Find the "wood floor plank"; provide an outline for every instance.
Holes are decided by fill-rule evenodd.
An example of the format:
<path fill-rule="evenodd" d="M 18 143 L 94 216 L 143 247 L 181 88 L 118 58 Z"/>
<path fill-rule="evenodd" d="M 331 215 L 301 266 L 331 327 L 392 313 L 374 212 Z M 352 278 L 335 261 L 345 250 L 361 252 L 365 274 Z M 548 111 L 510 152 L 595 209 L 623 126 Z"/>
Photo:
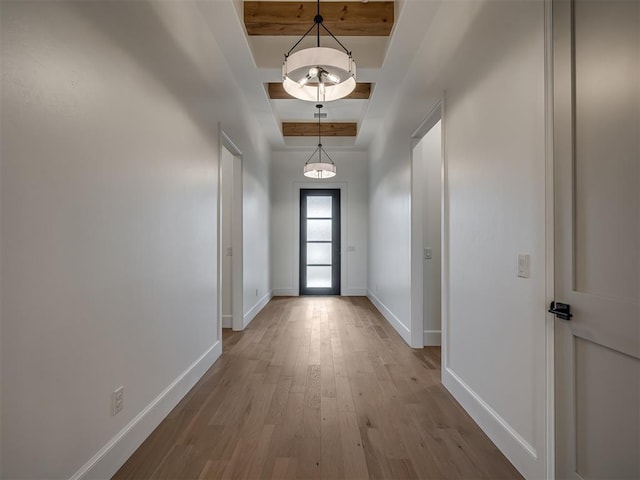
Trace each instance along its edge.
<path fill-rule="evenodd" d="M 226 426 L 222 426 L 221 430 L 217 430 L 213 446 L 209 450 L 208 455 L 209 459 L 216 460 L 223 460 L 228 463 L 236 449 L 240 437 L 239 432 L 233 425 L 228 425 Z"/>
<path fill-rule="evenodd" d="M 283 423 L 276 426 L 270 448 L 271 457 L 283 457 L 296 456 L 298 452 L 301 438 L 302 425 L 304 406 L 304 393 L 299 393 L 289 392 Z"/>
<path fill-rule="evenodd" d="M 297 474 L 297 459 L 293 458 L 285 457 L 280 457 L 275 459 L 273 468 L 273 472 L 270 478 L 273 480 L 292 480 L 296 478 Z"/>
<path fill-rule="evenodd" d="M 245 446 L 241 438 L 235 444 L 232 454 L 223 473 L 222 480 L 229 480 L 239 478 L 239 472 L 236 472 L 236 469 L 239 470 L 242 468 L 243 455 L 243 451 Z"/>
<path fill-rule="evenodd" d="M 389 461 L 387 457 L 382 437 L 379 428 L 361 427 L 360 431 L 363 442 L 366 461 L 370 479 L 382 480 L 391 478 L 392 473 L 390 467 Z"/>
<path fill-rule="evenodd" d="M 419 478 L 411 463 L 408 459 L 391 459 L 390 463 L 392 474 L 392 478 L 400 480 L 413 480 Z"/>
<path fill-rule="evenodd" d="M 344 463 L 345 478 L 352 479 L 368 479 L 369 475 L 365 457 L 363 443 L 358 426 L 357 418 L 355 412 L 339 411 L 338 415 L 340 432 Z"/>
<path fill-rule="evenodd" d="M 400 424 L 398 428 L 402 437 L 404 440 L 404 444 L 410 460 L 416 472 L 420 472 L 422 477 L 435 480 L 445 477 L 444 473 L 439 469 L 437 460 L 435 458 L 435 452 L 430 448 L 428 443 L 423 440 L 414 425 L 410 424 Z"/>
<path fill-rule="evenodd" d="M 297 477 L 300 479 L 319 479 L 321 475 L 321 425 L 320 408 L 314 408 L 305 404 L 303 414 L 303 424 L 301 432 L 301 439 L 297 464 Z"/>
<path fill-rule="evenodd" d="M 307 368 L 307 376 L 305 388 L 305 405 L 309 408 L 320 409 L 321 387 L 321 380 L 320 365 L 309 365 Z"/>
<path fill-rule="evenodd" d="M 203 470 L 198 477 L 198 480 L 216 480 L 223 477 L 227 462 L 223 461 L 218 461 L 208 460 Z"/>
<path fill-rule="evenodd" d="M 274 425 L 264 425 L 262 428 L 256 443 L 252 445 L 248 445 L 247 451 L 251 452 L 250 458 L 243 458 L 244 468 L 241 470 L 242 474 L 236 477 L 247 480 L 249 480 L 260 478 L 261 473 L 264 467 L 267 457 L 273 434 L 275 427 Z"/>
<path fill-rule="evenodd" d="M 265 424 L 282 424 L 284 418 L 290 391 L 291 379 L 290 377 L 281 377 L 278 381 L 270 406 L 269 410 L 265 419 Z"/>
<path fill-rule="evenodd" d="M 291 392 L 300 393 L 304 392 L 306 387 L 307 367 L 309 363 L 309 357 L 310 335 L 310 329 L 302 338 L 298 349 L 293 375 L 293 379 L 291 387 Z"/>
<path fill-rule="evenodd" d="M 269 384 L 277 384 L 279 379 L 281 375 L 282 368 L 281 366 L 269 365 L 267 368 L 264 383 Z"/>
<path fill-rule="evenodd" d="M 157 479 L 168 480 L 174 478 L 187 467 L 187 460 L 189 452 L 192 447 L 179 444 L 175 444 L 169 453 L 157 467 L 151 476 Z"/>
<path fill-rule="evenodd" d="M 336 377 L 336 395 L 338 410 L 343 411 L 348 411 L 355 412 L 355 406 L 353 400 L 349 378 L 348 376 L 338 375 Z"/>
<path fill-rule="evenodd" d="M 113 477 L 118 480 L 149 479 L 366 479 L 522 479 L 520 475 L 440 383 L 440 348 L 433 347 L 417 350 L 410 349 L 368 300 L 362 297 L 275 297 L 243 332 L 223 331 L 223 355 Z"/>
<path fill-rule="evenodd" d="M 331 334 L 330 323 L 327 316 L 327 320 L 322 322 L 321 336 L 320 339 L 321 393 L 321 397 L 336 398 L 336 376 L 334 366 L 333 355 L 331 343 Z"/>
<path fill-rule="evenodd" d="M 341 444 L 337 399 L 330 397 L 323 397 L 321 401 L 321 478 L 326 479 L 335 479 L 344 478 L 344 462 Z"/>

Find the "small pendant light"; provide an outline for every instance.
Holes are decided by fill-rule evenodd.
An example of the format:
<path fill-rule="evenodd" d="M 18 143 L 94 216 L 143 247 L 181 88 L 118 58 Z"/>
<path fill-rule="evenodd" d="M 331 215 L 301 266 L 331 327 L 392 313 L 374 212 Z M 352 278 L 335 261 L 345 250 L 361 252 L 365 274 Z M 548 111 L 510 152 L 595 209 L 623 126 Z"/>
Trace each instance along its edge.
<path fill-rule="evenodd" d="M 335 163 L 333 161 L 323 148 L 321 138 L 321 116 L 320 112 L 324 105 L 319 104 L 315 106 L 318 108 L 318 145 L 316 149 L 305 163 L 304 168 L 304 175 L 307 177 L 317 179 L 326 179 L 334 177 L 337 171 Z M 328 161 L 323 161 L 323 153 Z M 317 161 L 312 161 L 316 155 L 317 153 Z"/>

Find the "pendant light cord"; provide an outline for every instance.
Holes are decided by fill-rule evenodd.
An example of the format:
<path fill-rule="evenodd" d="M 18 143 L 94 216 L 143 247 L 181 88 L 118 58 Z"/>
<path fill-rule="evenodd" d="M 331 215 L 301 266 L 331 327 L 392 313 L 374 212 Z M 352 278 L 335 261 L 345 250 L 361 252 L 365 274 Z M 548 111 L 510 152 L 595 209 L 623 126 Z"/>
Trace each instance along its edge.
<path fill-rule="evenodd" d="M 353 53 L 347 49 L 336 37 L 323 23 L 323 18 L 320 13 L 320 0 L 317 0 L 317 14 L 314 19 L 314 23 L 307 31 L 293 46 L 285 55 L 287 58 L 291 53 L 302 41 L 314 28 L 317 28 L 317 47 L 320 47 L 320 27 L 322 27 L 338 44 L 350 57 Z"/>
<path fill-rule="evenodd" d="M 335 165 L 335 162 L 333 160 L 323 148 L 322 144 L 321 135 L 321 110 L 324 106 L 321 104 L 317 104 L 316 107 L 318 110 L 318 145 L 316 149 L 307 160 L 304 165 L 308 165 L 316 154 L 317 152 L 318 158 L 318 163 L 330 163 L 331 165 Z M 328 161 L 329 162 L 323 162 L 323 152 Z"/>
<path fill-rule="evenodd" d="M 321 114 L 322 104 L 318 104 L 317 106 L 318 110 L 318 144 L 319 154 L 318 158 L 320 163 L 322 162 L 322 152 L 321 131 Z"/>
<path fill-rule="evenodd" d="M 288 57 L 291 53 L 313 29 L 313 28 L 317 27 L 316 26 L 315 22 L 307 31 L 293 46 L 285 55 L 285 57 Z"/>
<path fill-rule="evenodd" d="M 322 24 L 322 20 L 323 20 L 320 14 L 320 0 L 318 0 L 317 5 L 317 14 L 314 20 L 316 22 L 317 28 L 317 47 L 320 47 L 320 25 Z"/>
<path fill-rule="evenodd" d="M 329 35 L 341 46 L 346 53 L 350 56 L 352 55 L 352 52 L 347 49 L 323 23 L 320 23 L 320 24 Z"/>
<path fill-rule="evenodd" d="M 321 111 L 322 105 L 320 104 L 317 105 L 318 111 L 318 141 L 319 147 L 321 144 Z"/>

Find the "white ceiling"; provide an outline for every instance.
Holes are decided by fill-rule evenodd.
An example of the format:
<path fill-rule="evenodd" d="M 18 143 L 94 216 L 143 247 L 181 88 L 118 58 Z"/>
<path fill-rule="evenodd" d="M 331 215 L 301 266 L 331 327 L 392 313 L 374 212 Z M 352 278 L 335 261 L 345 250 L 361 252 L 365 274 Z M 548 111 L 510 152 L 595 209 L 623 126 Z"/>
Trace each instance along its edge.
<path fill-rule="evenodd" d="M 396 0 L 394 28 L 390 37 L 339 37 L 340 41 L 353 52 L 353 56 L 358 66 L 358 81 L 374 83 L 370 100 L 340 100 L 325 103 L 323 110 L 328 116 L 322 121 L 352 121 L 358 124 L 358 137 L 323 137 L 323 144 L 328 147 L 336 147 L 360 150 L 366 150 L 384 121 L 385 112 L 392 108 L 396 93 L 436 11 L 440 4 L 440 0 Z M 268 142 L 274 150 L 290 149 L 314 149 L 318 141 L 313 137 L 283 137 L 281 133 L 281 121 L 314 121 L 315 104 L 298 100 L 269 100 L 265 83 L 281 81 L 281 68 L 284 55 L 300 37 L 247 36 L 242 19 L 242 0 L 215 0 L 201 3 L 204 18 L 209 24 L 250 109 Z M 322 38 L 322 46 L 331 46 L 331 39 Z M 314 46 L 314 39 L 309 39 L 309 46 Z"/>

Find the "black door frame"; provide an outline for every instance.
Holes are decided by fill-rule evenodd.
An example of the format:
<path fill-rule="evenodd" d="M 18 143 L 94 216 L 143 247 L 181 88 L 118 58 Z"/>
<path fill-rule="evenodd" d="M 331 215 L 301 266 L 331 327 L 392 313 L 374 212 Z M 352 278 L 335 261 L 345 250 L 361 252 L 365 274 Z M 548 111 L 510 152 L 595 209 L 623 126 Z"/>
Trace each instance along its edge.
<path fill-rule="evenodd" d="M 339 188 L 333 189 L 324 188 L 322 189 L 300 189 L 300 244 L 299 295 L 340 295 L 341 291 L 341 284 L 340 280 L 341 274 L 341 234 L 340 229 L 341 223 L 340 216 L 340 196 L 341 192 Z M 307 259 L 307 237 L 306 226 L 307 214 L 306 199 L 312 196 L 332 196 L 332 265 L 332 288 L 307 288 L 306 283 Z"/>

